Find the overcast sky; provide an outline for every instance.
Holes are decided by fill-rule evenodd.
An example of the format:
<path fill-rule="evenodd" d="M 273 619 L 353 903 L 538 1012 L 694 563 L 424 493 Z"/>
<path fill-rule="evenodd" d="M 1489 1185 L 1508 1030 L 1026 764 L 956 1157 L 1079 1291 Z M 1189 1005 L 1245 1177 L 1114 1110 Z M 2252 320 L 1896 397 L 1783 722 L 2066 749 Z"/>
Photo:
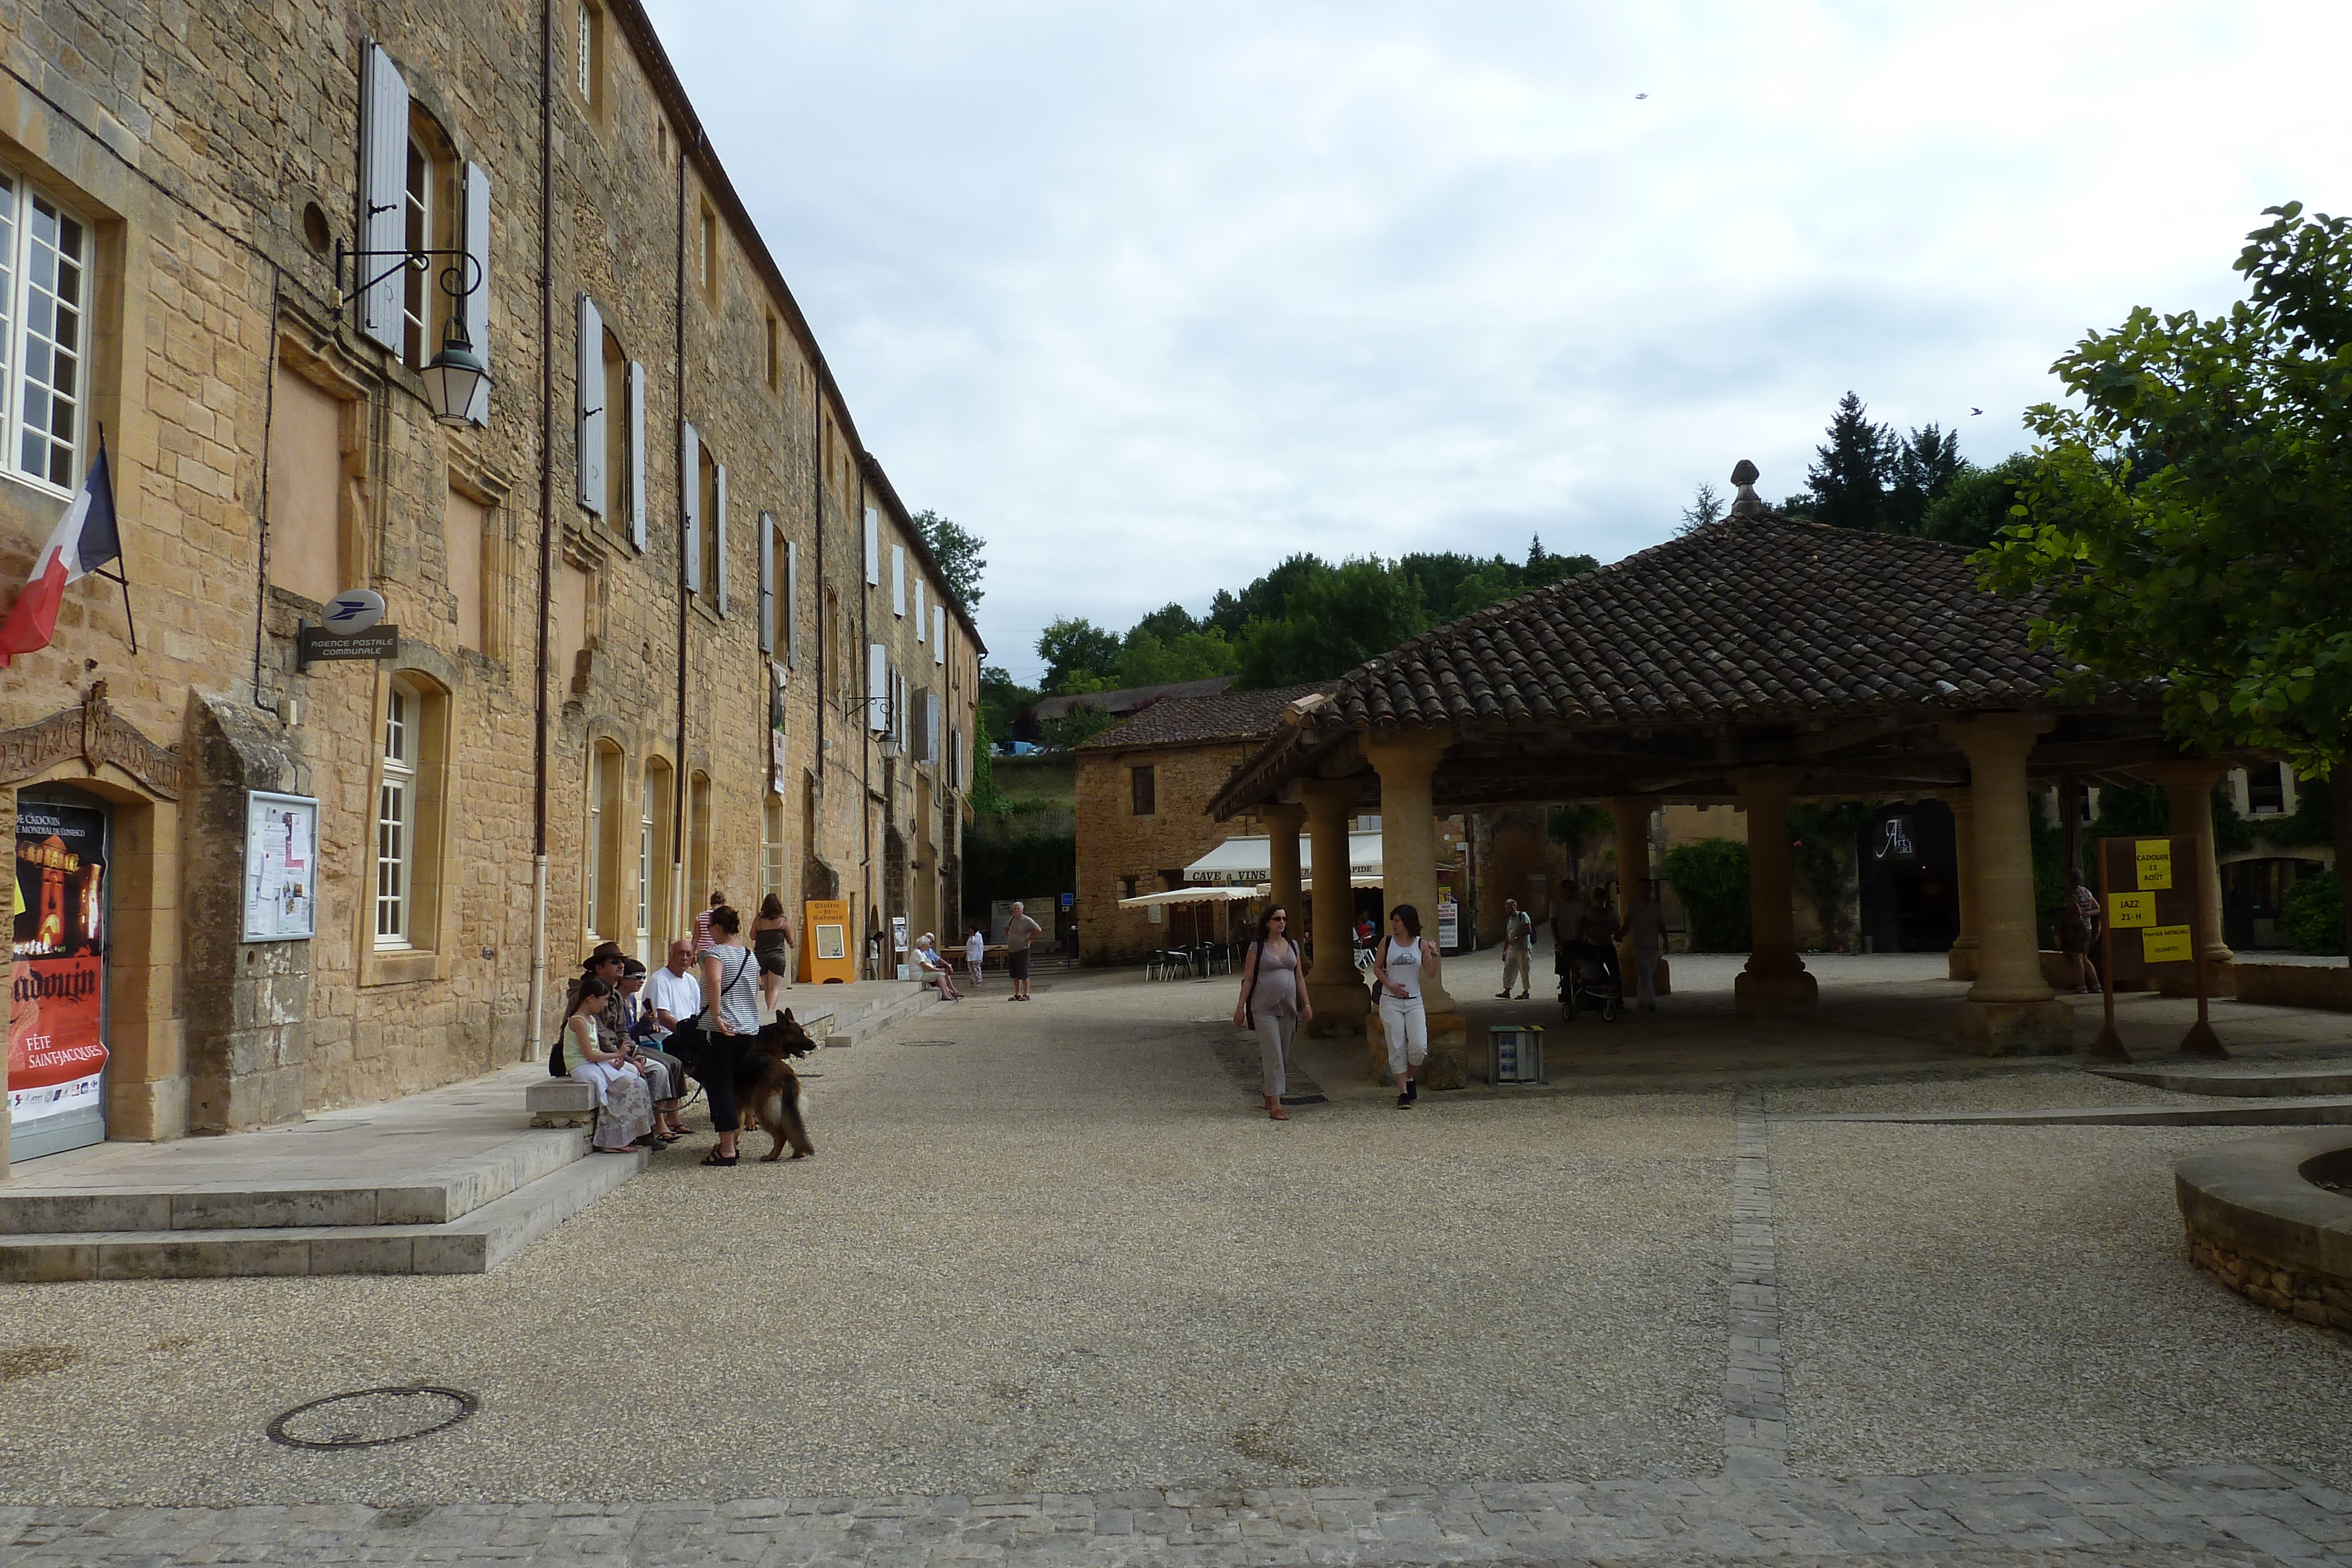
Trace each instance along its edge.
<path fill-rule="evenodd" d="M 816 4 L 649 0 L 666 44 L 821 341 L 866 439 L 911 507 L 935 507 L 988 539 L 982 626 L 992 660 L 1034 681 L 1037 629 L 1075 613 L 1118 628 L 1171 598 L 1196 611 L 1297 549 L 1338 556 L 1444 549 L 1523 556 L 1529 538 L 1610 560 L 1668 537 L 1695 485 L 1752 457 L 1770 499 L 1798 490 L 1833 403 L 1850 387 L 1885 422 L 1957 425 L 1968 457 L 1991 463 L 2023 445 L 2021 411 L 2054 392 L 2047 366 L 2087 329 L 2116 325 L 2134 304 L 2210 309 L 2236 294 L 2231 260 L 2266 204 L 2352 209 L 2352 98 L 2334 78 L 2352 42 L 2352 6 L 2051 3 L 1720 5 L 1318 3 Z"/>

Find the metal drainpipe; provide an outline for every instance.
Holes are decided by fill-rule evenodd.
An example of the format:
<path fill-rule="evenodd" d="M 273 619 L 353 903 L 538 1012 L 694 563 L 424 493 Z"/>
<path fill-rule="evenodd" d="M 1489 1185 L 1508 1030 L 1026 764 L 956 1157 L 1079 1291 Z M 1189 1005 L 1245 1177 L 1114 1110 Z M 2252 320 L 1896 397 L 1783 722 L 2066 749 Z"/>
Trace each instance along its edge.
<path fill-rule="evenodd" d="M 552 448 L 553 434 L 552 267 L 553 0 L 541 0 L 541 131 L 539 230 L 541 271 L 539 345 L 541 358 L 541 399 L 540 462 L 541 530 L 537 632 L 534 737 L 532 950 L 524 1061 L 530 1058 L 541 1035 L 546 984 L 549 762 L 547 735 L 553 557 Z"/>
<path fill-rule="evenodd" d="M 688 800 L 691 787 L 688 756 L 688 683 L 689 600 L 686 540 L 681 528 L 679 538 L 676 749 L 676 764 L 673 770 L 673 932 L 681 934 L 691 925 L 690 915 L 703 894 L 689 898 L 686 885 Z M 686 269 L 689 150 L 681 132 L 678 150 L 677 238 L 675 269 L 675 382 L 677 401 L 677 422 L 680 432 L 684 429 Z M 678 491 L 682 519 L 699 474 L 686 473 L 682 463 Z M 682 446 L 674 440 L 674 448 L 683 455 Z"/>
<path fill-rule="evenodd" d="M 269 541 L 268 508 L 270 474 L 268 434 L 274 416 L 274 397 L 278 361 L 277 342 L 281 308 L 283 270 L 272 262 L 272 296 L 267 348 L 268 358 L 265 386 L 265 413 L 260 472 L 260 496 L 257 521 L 257 619 L 254 646 L 252 702 L 257 708 L 277 716 L 281 709 L 275 700 L 265 700 L 263 680 Z"/>
<path fill-rule="evenodd" d="M 816 808 L 811 826 L 822 841 L 827 761 L 826 709 L 830 667 L 830 618 L 824 613 L 824 529 L 823 524 L 823 392 L 813 358 L 810 375 L 813 394 L 812 454 L 814 580 L 818 592 L 819 628 L 816 682 Z M 804 860 L 814 857 L 815 845 L 803 844 Z M 803 931 L 803 941 L 814 940 Z"/>
<path fill-rule="evenodd" d="M 859 730 L 861 747 L 860 757 L 862 852 L 861 868 L 871 932 L 881 930 L 874 893 L 872 767 L 874 747 L 872 722 L 874 695 L 869 687 L 864 694 L 864 709 Z M 867 681 L 872 674 L 870 622 L 872 589 L 862 559 L 858 579 L 860 651 Z M 862 461 L 856 461 L 856 524 L 861 544 L 865 539 L 865 482 Z M 875 541 L 875 567 L 879 567 L 880 549 L 877 530 Z M 875 952 L 870 939 L 864 944 L 866 954 Z M 878 959 L 874 978 L 881 977 Z"/>

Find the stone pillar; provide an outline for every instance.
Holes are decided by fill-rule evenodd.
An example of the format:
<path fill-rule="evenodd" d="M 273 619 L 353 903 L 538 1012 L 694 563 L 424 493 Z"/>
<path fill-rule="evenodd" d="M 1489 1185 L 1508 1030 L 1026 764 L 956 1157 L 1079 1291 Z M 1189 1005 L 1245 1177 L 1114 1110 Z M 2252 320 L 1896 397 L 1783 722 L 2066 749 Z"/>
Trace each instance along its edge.
<path fill-rule="evenodd" d="M 2194 837 L 2196 843 L 2196 876 L 2203 955 L 2207 964 L 2209 994 L 2234 995 L 2234 954 L 2226 942 L 2222 929 L 2222 899 L 2212 826 L 2210 791 L 2228 770 L 2223 762 L 2195 758 L 2148 768 L 2149 777 L 2167 789 L 2169 834 Z M 2195 995 L 2194 971 L 2187 965 L 2153 966 L 2161 993 L 2168 995 Z"/>
<path fill-rule="evenodd" d="M 1615 826 L 1615 848 L 1620 878 L 1618 915 L 1622 919 L 1630 904 L 1634 889 L 1651 879 L 1649 825 L 1656 800 L 1649 796 L 1622 796 L 1610 799 L 1609 806 Z M 1621 972 L 1626 995 L 1631 998 L 1638 989 L 1631 939 L 1620 944 Z M 1662 955 L 1656 962 L 1654 989 L 1661 996 L 1670 994 L 1669 961 Z"/>
<path fill-rule="evenodd" d="M 1314 956 L 1307 981 L 1316 1019 L 1307 1032 L 1318 1036 L 1363 1032 L 1369 994 L 1352 962 L 1352 902 L 1349 875 L 1349 822 L 1355 810 L 1356 786 L 1352 780 L 1307 780 L 1300 788 L 1312 847 Z"/>
<path fill-rule="evenodd" d="M 1293 925 L 1304 929 L 1307 924 L 1306 910 L 1302 906 L 1302 882 L 1299 835 L 1307 817 L 1303 805 L 1276 803 L 1265 806 L 1262 812 L 1267 823 L 1270 863 L 1270 903 L 1288 909 Z"/>
<path fill-rule="evenodd" d="M 1410 903 L 1421 915 L 1425 937 L 1437 936 L 1437 842 L 1433 805 L 1433 773 L 1453 737 L 1447 731 L 1416 730 L 1368 736 L 1359 743 L 1380 779 L 1383 893 L 1388 908 Z M 1466 1022 L 1441 978 L 1425 974 L 1421 983 L 1429 1031 L 1430 1056 L 1419 1078 L 1423 1086 L 1433 1089 L 1460 1088 L 1466 1081 Z M 1367 1030 L 1369 1061 L 1375 1081 L 1386 1082 L 1386 1049 L 1374 1008 Z"/>
<path fill-rule="evenodd" d="M 1751 956 L 1735 983 L 1735 1006 L 1740 1017 L 1810 1017 L 1817 1010 L 1818 985 L 1796 951 L 1791 886 L 1792 859 L 1788 818 L 1791 794 L 1799 775 L 1792 769 L 1759 768 L 1736 771 L 1730 777 L 1747 806 L 1751 898 Z"/>
<path fill-rule="evenodd" d="M 1945 725 L 1941 732 L 1961 747 L 1969 761 L 1974 876 L 1979 954 L 1978 977 L 1954 1016 L 1955 1039 L 1989 1055 L 2063 1053 L 2073 1050 L 2073 1015 L 2070 1004 L 2056 998 L 2041 970 L 2035 915 L 2026 761 L 2038 736 L 2053 727 L 2049 717 L 2004 712 Z"/>
<path fill-rule="evenodd" d="M 1974 981 L 1979 975 L 1980 946 L 1976 927 L 1979 900 L 1976 883 L 1973 797 L 1971 789 L 1959 789 L 1944 795 L 1954 817 L 1956 854 L 1956 899 L 1958 914 L 1958 932 L 1948 955 L 1948 978 Z"/>

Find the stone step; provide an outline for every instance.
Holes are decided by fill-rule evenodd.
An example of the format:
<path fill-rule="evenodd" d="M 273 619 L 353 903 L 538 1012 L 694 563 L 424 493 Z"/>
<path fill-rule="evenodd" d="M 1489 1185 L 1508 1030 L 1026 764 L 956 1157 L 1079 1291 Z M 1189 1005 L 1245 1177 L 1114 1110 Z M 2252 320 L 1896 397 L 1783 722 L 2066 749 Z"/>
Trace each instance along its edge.
<path fill-rule="evenodd" d="M 213 1230 L 445 1225 L 543 1179 L 587 1155 L 588 1133 L 581 1127 L 522 1132 L 488 1148 L 386 1179 L 341 1182 L 329 1178 L 265 1182 L 228 1178 L 0 1189 L 0 1235 L 84 1233 L 163 1233 Z"/>
<path fill-rule="evenodd" d="M 865 1009 L 846 1027 L 838 1025 L 822 1034 L 813 1028 L 809 1032 L 826 1047 L 840 1048 L 853 1046 L 872 1036 L 944 1003 L 934 987 L 918 987 L 911 994 Z"/>
<path fill-rule="evenodd" d="M 1771 1114 L 1771 1121 L 1970 1125 L 2166 1125 L 2194 1126 L 2352 1124 L 2352 1096 L 2314 1096 L 2270 1099 L 2233 1104 L 2169 1106 L 2166 1105 L 1940 1113 L 1790 1113 Z"/>
<path fill-rule="evenodd" d="M 2229 1097 L 2310 1096 L 2352 1094 L 2352 1068 L 2307 1068 L 2268 1071 L 2118 1068 L 2093 1068 L 2093 1071 L 2107 1078 L 2187 1093 Z"/>
<path fill-rule="evenodd" d="M 644 1169 L 646 1155 L 634 1152 L 581 1157 L 446 1224 L 56 1233 L 0 1238 L 0 1282 L 360 1274 L 469 1274 L 494 1269 Z"/>

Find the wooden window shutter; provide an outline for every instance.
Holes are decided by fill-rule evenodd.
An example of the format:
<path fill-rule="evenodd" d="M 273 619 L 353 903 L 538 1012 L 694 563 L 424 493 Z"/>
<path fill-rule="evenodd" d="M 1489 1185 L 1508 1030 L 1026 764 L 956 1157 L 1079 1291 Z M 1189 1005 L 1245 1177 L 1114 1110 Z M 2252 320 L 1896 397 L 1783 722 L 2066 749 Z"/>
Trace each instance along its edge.
<path fill-rule="evenodd" d="M 475 286 L 464 301 L 467 331 L 476 351 L 487 365 L 490 361 L 489 328 L 490 192 L 488 175 L 478 165 L 467 163 L 465 170 L 465 204 L 464 246 L 472 276 L 464 281 Z M 476 426 L 487 425 L 491 384 L 486 380 L 478 384 L 465 417 Z M 427 345 L 437 353 L 439 345 Z"/>
<path fill-rule="evenodd" d="M 627 367 L 625 393 L 629 463 L 629 535 L 633 547 L 641 553 L 649 549 L 649 531 L 646 502 L 646 373 L 643 364 L 632 361 Z"/>
<path fill-rule="evenodd" d="M 683 542 L 686 585 L 688 592 L 698 593 L 702 591 L 701 577 L 699 455 L 698 434 L 689 423 L 680 421 L 680 460 L 681 491 L 684 504 Z"/>
<path fill-rule="evenodd" d="M 796 540 L 787 538 L 784 542 L 784 648 L 785 661 L 789 666 L 797 667 L 800 647 L 798 549 Z"/>
<path fill-rule="evenodd" d="M 578 331 L 576 350 L 578 409 L 577 455 L 579 502 L 586 510 L 600 517 L 606 515 L 605 434 L 606 403 L 603 351 L 604 328 L 600 312 L 587 294 L 578 298 Z"/>
<path fill-rule="evenodd" d="M 775 526 L 772 513 L 761 512 L 759 527 L 759 565 L 758 643 L 761 653 L 772 655 L 775 652 Z"/>
<path fill-rule="evenodd" d="M 719 464 L 714 467 L 715 527 L 716 611 L 722 618 L 729 615 L 729 567 L 728 471 L 725 465 Z"/>
<path fill-rule="evenodd" d="M 410 95 L 404 80 L 383 47 L 371 38 L 362 47 L 358 219 L 354 226 L 360 250 L 384 254 L 357 257 L 354 282 L 377 281 L 362 292 L 358 304 L 360 327 L 365 335 L 398 354 L 404 345 L 404 290 L 406 269 L 395 265 L 396 256 L 405 250 L 405 208 Z"/>

